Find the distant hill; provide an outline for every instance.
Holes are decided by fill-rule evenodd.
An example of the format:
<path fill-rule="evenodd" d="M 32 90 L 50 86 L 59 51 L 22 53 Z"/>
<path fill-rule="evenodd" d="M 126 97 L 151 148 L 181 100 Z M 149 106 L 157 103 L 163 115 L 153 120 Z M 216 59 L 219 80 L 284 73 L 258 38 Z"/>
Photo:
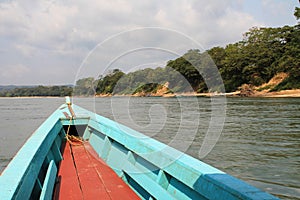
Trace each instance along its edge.
<path fill-rule="evenodd" d="M 0 85 L 0 91 L 2 91 L 6 90 L 6 91 L 15 89 L 16 88 L 32 88 L 37 86 L 27 85 Z"/>
<path fill-rule="evenodd" d="M 73 85 L 50 86 L 34 86 L 32 85 L 26 86 L 25 85 L 21 86 L 11 85 L 3 86 L 4 85 L 0 86 L 0 96 L 3 97 L 13 97 L 32 96 L 68 96 L 72 95 L 73 89 Z"/>

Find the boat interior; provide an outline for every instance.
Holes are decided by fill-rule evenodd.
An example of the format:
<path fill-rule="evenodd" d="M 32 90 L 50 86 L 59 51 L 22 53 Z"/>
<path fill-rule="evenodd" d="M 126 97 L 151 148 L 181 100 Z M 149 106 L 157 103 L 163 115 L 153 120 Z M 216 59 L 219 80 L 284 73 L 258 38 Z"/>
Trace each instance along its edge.
<path fill-rule="evenodd" d="M 116 122 L 72 104 L 72 113 L 69 105 L 64 104 L 57 110 L 34 132 L 0 176 L 0 184 L 7 182 L 4 196 L 8 199 L 96 199 L 185 199 L 276 199 L 271 195 L 260 190 L 209 165 Z"/>

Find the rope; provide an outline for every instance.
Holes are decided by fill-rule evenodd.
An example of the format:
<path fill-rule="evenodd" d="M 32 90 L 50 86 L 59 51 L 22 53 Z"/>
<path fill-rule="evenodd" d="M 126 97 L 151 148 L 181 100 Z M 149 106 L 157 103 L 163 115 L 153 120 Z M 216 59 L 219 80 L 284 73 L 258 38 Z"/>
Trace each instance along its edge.
<path fill-rule="evenodd" d="M 71 118 L 70 116 L 70 120 L 66 135 L 66 139 L 68 143 L 69 142 L 72 145 L 77 146 L 82 145 L 84 142 L 82 138 L 78 136 L 79 137 L 77 137 L 73 135 L 69 135 L 71 124 L 73 119 L 73 115 Z"/>

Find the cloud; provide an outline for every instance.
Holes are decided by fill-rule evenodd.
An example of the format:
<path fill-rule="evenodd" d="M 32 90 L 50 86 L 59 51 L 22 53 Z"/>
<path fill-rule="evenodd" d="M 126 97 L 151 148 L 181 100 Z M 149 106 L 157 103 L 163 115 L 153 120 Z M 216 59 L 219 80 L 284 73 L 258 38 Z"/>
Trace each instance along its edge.
<path fill-rule="evenodd" d="M 277 26 L 290 25 L 294 25 L 298 22 L 297 21 L 293 14 L 296 6 L 299 7 L 299 1 L 297 0 L 284 1 L 282 0 L 263 0 L 261 1 L 262 7 L 262 15 L 265 20 L 269 22 L 269 26 Z"/>
<path fill-rule="evenodd" d="M 156 26 L 169 28 L 177 30 L 198 38 L 205 34 L 205 30 L 210 30 L 210 26 L 219 27 L 218 18 L 229 19 L 227 15 L 231 15 L 227 10 L 233 5 L 232 1 L 212 1 L 209 3 L 206 1 L 186 1 L 184 0 L 175 2 L 171 1 L 152 1 L 152 3 L 141 3 L 137 0 L 126 2 L 117 0 L 105 1 L 91 1 L 87 2 L 75 1 L 50 2 L 41 0 L 32 2 L 22 1 L 16 1 L 2 4 L 1 9 L 0 35 L 14 35 L 19 36 L 18 42 L 25 43 L 44 49 L 55 49 L 59 51 L 66 50 L 74 45 L 88 45 L 85 47 L 90 47 L 90 43 L 96 43 L 115 33 L 133 28 L 144 26 Z M 244 24 L 235 24 L 236 28 L 240 25 L 244 28 Z M 229 20 L 228 25 L 233 24 Z"/>
<path fill-rule="evenodd" d="M 242 33 L 244 33 L 249 30 L 249 28 L 256 26 L 263 26 L 265 25 L 261 22 L 257 22 L 251 15 L 233 10 L 230 9 L 226 11 L 226 15 L 225 15 L 217 20 L 217 24 L 215 32 L 208 40 L 214 42 L 209 45 L 209 46 L 213 44 L 214 45 L 218 45 L 216 44 L 222 45 L 236 42 L 237 40 L 242 38 Z"/>
<path fill-rule="evenodd" d="M 21 64 L 17 64 L 17 65 L 10 66 L 6 66 L 6 67 L 1 69 L 1 73 L 0 75 L 1 79 L 8 79 L 13 78 L 13 79 L 22 77 L 23 76 L 30 71 L 29 67 L 26 66 Z"/>
<path fill-rule="evenodd" d="M 72 0 L 64 0 L 60 1 L 50 0 L 31 1 L 28 0 L 0 1 L 0 42 L 4 45 L 0 45 L 0 52 L 6 52 L 0 55 L 0 70 L 21 63 L 30 71 L 42 68 L 41 73 L 49 68 L 59 68 L 62 73 L 71 69 L 75 72 L 90 50 L 98 44 L 113 35 L 121 32 L 141 27 L 161 27 L 178 31 L 187 35 L 197 41 L 206 49 L 218 45 L 223 45 L 240 40 L 243 33 L 253 26 L 262 25 L 262 22 L 243 10 L 243 1 L 229 0 L 220 1 L 188 0 L 180 0 L 176 1 L 168 0 L 164 1 L 156 0 L 143 2 L 139 0 L 122 1 L 118 0 L 92 0 L 86 1 Z M 175 46 L 168 42 L 174 42 L 163 35 L 153 33 L 149 35 L 133 35 L 136 37 L 149 38 L 148 45 L 153 46 L 160 44 Z M 38 77 L 30 77 L 31 83 L 42 83 L 46 80 Z M 122 49 L 128 47 L 128 41 L 120 41 L 117 48 Z M 52 82 L 62 82 L 61 77 L 53 77 Z M 68 83 L 73 82 L 72 77 L 64 80 Z M 178 42 L 178 46 L 183 45 Z"/>

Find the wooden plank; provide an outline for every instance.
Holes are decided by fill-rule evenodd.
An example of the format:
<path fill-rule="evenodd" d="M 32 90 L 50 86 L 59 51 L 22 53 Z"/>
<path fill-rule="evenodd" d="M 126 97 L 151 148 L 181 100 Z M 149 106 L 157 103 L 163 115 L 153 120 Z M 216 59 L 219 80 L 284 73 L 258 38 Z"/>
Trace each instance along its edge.
<path fill-rule="evenodd" d="M 52 160 L 51 160 L 48 167 L 46 175 L 42 189 L 41 195 L 40 196 L 40 200 L 50 200 L 52 199 L 52 195 L 55 182 L 56 178 L 57 168 L 54 161 Z"/>
<path fill-rule="evenodd" d="M 97 154 L 94 150 L 90 145 L 89 143 L 85 143 L 85 149 L 88 153 L 91 163 L 93 163 L 94 167 L 98 174 L 111 199 L 114 200 L 122 199 L 123 200 L 127 200 L 140 199 L 140 198 L 123 180 L 119 177 L 117 175 L 103 160 L 99 158 Z"/>
<path fill-rule="evenodd" d="M 136 193 L 102 160 L 97 155 L 97 154 L 87 142 L 85 145 L 71 145 L 67 142 L 63 155 L 64 159 L 61 164 L 58 175 L 60 180 L 55 189 L 54 199 L 108 199 L 113 200 L 122 199 L 127 200 L 136 199 L 140 199 Z"/>
<path fill-rule="evenodd" d="M 58 174 L 58 182 L 56 185 L 53 199 L 59 199 L 82 200 L 83 198 L 82 193 L 79 182 L 77 176 L 76 168 L 73 161 L 73 158 L 71 150 L 70 145 L 68 142 L 63 150 L 63 159 L 60 165 L 60 166 Z"/>
<path fill-rule="evenodd" d="M 74 144 L 72 147 L 73 157 L 76 164 L 77 169 L 77 173 L 80 183 L 81 186 L 84 199 L 96 199 L 96 197 L 102 197 L 100 198 L 104 200 L 107 199 L 111 199 L 100 179 L 94 167 L 95 164 L 91 162 L 87 153 L 85 150 L 83 145 L 74 146 Z"/>

